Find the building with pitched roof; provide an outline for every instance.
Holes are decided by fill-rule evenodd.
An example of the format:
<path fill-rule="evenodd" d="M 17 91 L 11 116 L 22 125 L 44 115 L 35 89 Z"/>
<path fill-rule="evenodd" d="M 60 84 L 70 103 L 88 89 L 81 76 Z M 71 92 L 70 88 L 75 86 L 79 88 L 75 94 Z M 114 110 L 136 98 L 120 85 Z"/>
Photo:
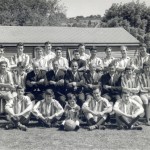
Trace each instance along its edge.
<path fill-rule="evenodd" d="M 120 46 L 124 45 L 128 46 L 129 51 L 129 55 L 132 56 L 134 55 L 137 49 L 140 42 L 128 32 L 124 29 L 120 27 L 118 28 L 88 28 L 66 27 L 58 27 L 36 26 L 0 26 L 0 34 L 1 32 L 0 40 L 0 44 L 3 44 L 6 48 L 6 56 L 9 57 L 14 53 L 16 53 L 16 44 L 20 42 L 23 42 L 25 46 L 25 53 L 27 53 L 32 57 L 34 57 L 34 48 L 37 46 L 44 46 L 45 41 L 49 41 L 53 44 L 53 48 L 60 46 L 63 48 L 63 54 L 65 57 L 67 53 L 68 55 L 68 50 L 71 51 L 77 48 L 78 43 L 85 43 L 87 49 L 91 47 L 92 46 L 96 46 L 98 49 L 98 56 L 100 57 L 104 57 L 104 48 L 107 46 L 111 46 L 113 49 L 113 54 L 111 54 L 115 57 L 120 57 L 120 53 L 119 50 Z"/>

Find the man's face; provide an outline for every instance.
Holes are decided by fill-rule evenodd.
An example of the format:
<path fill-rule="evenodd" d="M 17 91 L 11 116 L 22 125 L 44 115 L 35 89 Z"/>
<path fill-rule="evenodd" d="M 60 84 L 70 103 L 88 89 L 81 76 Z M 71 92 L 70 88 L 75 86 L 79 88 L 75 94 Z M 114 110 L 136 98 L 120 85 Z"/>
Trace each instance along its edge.
<path fill-rule="evenodd" d="M 54 70 L 58 70 L 59 68 L 58 60 L 57 62 L 56 60 L 53 64 L 53 66 Z"/>
<path fill-rule="evenodd" d="M 24 46 L 18 46 L 17 49 L 18 54 L 19 53 L 23 53 L 24 49 Z"/>
<path fill-rule="evenodd" d="M 128 76 L 132 76 L 133 72 L 132 70 L 126 70 L 127 77 Z"/>
<path fill-rule="evenodd" d="M 40 69 L 40 67 L 36 64 L 34 64 L 33 67 L 34 72 L 37 74 L 39 73 Z"/>
<path fill-rule="evenodd" d="M 106 55 L 107 56 L 111 56 L 111 49 L 109 48 L 105 51 Z"/>
<path fill-rule="evenodd" d="M 144 55 L 148 52 L 147 51 L 145 47 L 141 47 L 140 46 L 139 51 L 142 56 L 146 56 Z"/>
<path fill-rule="evenodd" d="M 19 89 L 18 88 L 17 93 L 19 96 L 23 96 L 24 94 L 24 89 Z"/>
<path fill-rule="evenodd" d="M 1 71 L 5 71 L 7 67 L 7 64 L 3 63 L 0 65 L 0 69 Z"/>
<path fill-rule="evenodd" d="M 0 48 L 0 56 L 3 56 L 4 52 L 4 49 L 2 48 Z"/>
<path fill-rule="evenodd" d="M 121 49 L 121 53 L 122 57 L 126 57 L 127 55 L 127 51 L 125 47 L 122 47 Z"/>
<path fill-rule="evenodd" d="M 79 52 L 74 52 L 74 58 L 76 59 L 80 59 L 80 55 Z"/>
<path fill-rule="evenodd" d="M 51 102 L 53 97 L 51 95 L 47 94 L 45 94 L 45 100 L 48 104 L 49 103 Z"/>
<path fill-rule="evenodd" d="M 25 69 L 21 67 L 18 67 L 18 72 L 21 73 L 25 72 Z"/>
<path fill-rule="evenodd" d="M 124 103 L 128 103 L 129 99 L 129 93 L 127 94 L 122 94 L 122 99 Z"/>
<path fill-rule="evenodd" d="M 91 52 L 91 56 L 95 57 L 97 54 L 97 50 L 92 50 Z"/>
<path fill-rule="evenodd" d="M 75 106 L 76 102 L 74 99 L 69 100 L 68 102 L 71 107 Z"/>
<path fill-rule="evenodd" d="M 85 51 L 85 46 L 80 46 L 79 48 L 79 52 L 82 53 L 86 52 Z"/>
<path fill-rule="evenodd" d="M 97 89 L 93 91 L 93 96 L 96 101 L 98 101 L 100 99 L 101 95 L 101 93 L 99 89 Z"/>
<path fill-rule="evenodd" d="M 78 63 L 77 62 L 73 62 L 71 66 L 72 70 L 72 71 L 76 72 L 78 69 Z"/>
<path fill-rule="evenodd" d="M 52 46 L 51 44 L 47 44 L 46 46 L 45 44 L 45 49 L 48 53 L 51 52 Z"/>
<path fill-rule="evenodd" d="M 56 56 L 59 58 L 62 57 L 62 51 L 61 50 L 57 50 L 56 52 Z"/>
<path fill-rule="evenodd" d="M 110 68 L 109 66 L 109 73 L 113 74 L 114 72 L 115 74 L 116 68 L 115 66 L 111 66 Z"/>
<path fill-rule="evenodd" d="M 37 56 L 43 56 L 43 52 L 40 48 L 38 51 L 37 49 Z"/>

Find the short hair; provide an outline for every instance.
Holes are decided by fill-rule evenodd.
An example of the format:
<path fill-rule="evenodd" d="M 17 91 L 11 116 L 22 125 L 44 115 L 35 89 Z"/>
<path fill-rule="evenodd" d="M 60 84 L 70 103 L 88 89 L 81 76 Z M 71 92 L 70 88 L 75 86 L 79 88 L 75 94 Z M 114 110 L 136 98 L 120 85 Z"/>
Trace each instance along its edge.
<path fill-rule="evenodd" d="M 4 64 L 8 65 L 6 61 L 0 61 L 0 65 Z"/>
<path fill-rule="evenodd" d="M 111 49 L 111 50 L 113 49 L 109 46 L 108 46 L 107 47 L 106 46 L 104 50 L 105 52 L 109 49 Z"/>
<path fill-rule="evenodd" d="M 75 49 L 73 52 L 73 54 L 76 53 L 80 53 L 79 50 Z"/>
<path fill-rule="evenodd" d="M 16 92 L 18 90 L 24 89 L 23 90 L 25 89 L 23 87 L 18 85 L 16 88 Z"/>
<path fill-rule="evenodd" d="M 72 60 L 71 63 L 71 67 L 73 63 L 77 63 L 78 66 L 78 62 L 76 60 Z"/>
<path fill-rule="evenodd" d="M 52 95 L 50 96 L 54 97 L 54 93 L 52 89 L 47 89 L 45 92 L 46 95 Z"/>
<path fill-rule="evenodd" d="M 133 67 L 131 66 L 127 66 L 125 69 L 125 71 L 129 70 L 133 70 Z"/>
<path fill-rule="evenodd" d="M 140 43 L 139 47 L 142 47 L 147 48 L 147 45 L 144 43 Z"/>
<path fill-rule="evenodd" d="M 86 46 L 85 45 L 84 43 L 80 43 L 79 45 L 78 43 L 78 47 L 82 46 Z"/>
<path fill-rule="evenodd" d="M 52 45 L 52 43 L 48 41 L 43 44 L 45 45 L 50 45 L 48 44 Z"/>
<path fill-rule="evenodd" d="M 70 100 L 75 100 L 76 102 L 76 98 L 74 94 L 70 93 L 67 94 L 67 98 L 68 102 Z"/>
<path fill-rule="evenodd" d="M 101 93 L 101 87 L 93 87 L 92 91 L 99 90 Z"/>
<path fill-rule="evenodd" d="M 23 62 L 18 62 L 17 65 L 18 69 L 19 68 L 25 69 L 25 64 L 24 66 Z"/>
<path fill-rule="evenodd" d="M 62 47 L 56 47 L 55 50 L 55 52 L 59 50 L 62 51 Z"/>
<path fill-rule="evenodd" d="M 128 52 L 128 50 L 127 46 L 123 45 L 122 44 L 121 48 L 125 48 Z"/>
<path fill-rule="evenodd" d="M 108 68 L 115 67 L 115 66 L 114 62 L 113 62 L 109 64 L 108 67 Z"/>
<path fill-rule="evenodd" d="M 19 42 L 18 44 L 17 42 L 17 47 L 22 46 L 23 46 L 25 45 L 21 42 Z"/>
<path fill-rule="evenodd" d="M 4 49 L 5 47 L 2 45 L 0 45 L 0 49 Z"/>
<path fill-rule="evenodd" d="M 44 51 L 44 49 L 42 47 L 38 46 L 39 47 L 35 47 L 35 51 L 39 51 L 40 50 Z"/>
<path fill-rule="evenodd" d="M 121 93 L 121 95 L 125 94 L 129 94 L 130 92 L 126 90 L 122 90 Z"/>

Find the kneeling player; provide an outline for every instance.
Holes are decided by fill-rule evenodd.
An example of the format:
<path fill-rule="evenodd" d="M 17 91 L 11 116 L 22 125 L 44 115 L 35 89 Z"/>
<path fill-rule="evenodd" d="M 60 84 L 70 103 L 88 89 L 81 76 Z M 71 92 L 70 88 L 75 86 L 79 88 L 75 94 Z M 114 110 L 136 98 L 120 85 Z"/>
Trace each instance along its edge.
<path fill-rule="evenodd" d="M 79 119 L 78 121 L 80 108 L 76 103 L 76 100 L 74 95 L 70 93 L 70 94 L 67 95 L 68 100 L 68 104 L 66 104 L 64 109 L 65 119 L 62 123 L 60 127 L 60 130 L 73 130 L 77 131 L 80 127 L 79 126 Z M 72 120 L 73 122 L 74 129 L 73 127 L 67 127 L 71 129 L 65 129 L 65 125 L 68 120 Z M 75 123 L 75 127 L 74 125 Z"/>
<path fill-rule="evenodd" d="M 134 127 L 134 123 L 136 123 L 138 121 L 139 117 L 144 111 L 143 107 L 139 103 L 132 99 L 129 93 L 130 92 L 123 91 L 122 94 L 122 99 L 119 100 L 115 103 L 114 108 L 113 108 L 116 113 L 116 116 L 118 125 L 118 129 L 122 129 L 126 127 L 128 129 L 133 129 L 142 130 L 142 127 Z"/>
<path fill-rule="evenodd" d="M 30 117 L 30 116 L 32 109 L 33 106 L 31 101 L 29 97 L 28 96 L 24 96 L 24 90 L 23 88 L 18 86 L 16 89 L 17 95 L 17 96 L 12 99 L 11 99 L 6 103 L 5 110 L 7 114 L 8 112 L 8 120 L 12 121 L 11 122 L 10 124 L 6 125 L 5 129 L 18 128 L 21 130 L 26 131 L 27 129 L 28 128 L 24 125 L 27 125 L 29 123 Z"/>
<path fill-rule="evenodd" d="M 87 119 L 89 126 L 89 130 L 92 130 L 97 128 L 101 129 L 105 129 L 105 126 L 102 125 L 105 121 L 107 117 L 108 113 L 110 113 L 112 110 L 112 106 L 106 98 L 101 97 L 101 90 L 100 92 L 99 88 L 95 88 L 94 90 L 93 88 L 93 97 L 90 98 L 90 97 L 86 100 L 82 107 L 83 113 L 84 111 L 85 116 Z"/>
<path fill-rule="evenodd" d="M 61 117 L 64 112 L 64 111 L 62 107 L 59 103 L 59 102 L 54 99 L 54 94 L 52 90 L 51 89 L 47 89 L 44 94 L 44 100 L 42 100 L 36 103 L 33 109 L 33 113 L 38 120 L 41 125 L 45 127 L 51 127 L 56 124 L 56 123 Z"/>

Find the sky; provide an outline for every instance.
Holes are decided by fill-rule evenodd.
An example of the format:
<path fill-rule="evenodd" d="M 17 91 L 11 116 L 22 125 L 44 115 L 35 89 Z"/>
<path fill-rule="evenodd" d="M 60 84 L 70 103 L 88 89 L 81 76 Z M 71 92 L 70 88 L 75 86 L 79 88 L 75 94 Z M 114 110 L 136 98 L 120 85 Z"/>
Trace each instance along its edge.
<path fill-rule="evenodd" d="M 133 0 L 61 0 L 61 5 L 62 3 L 65 7 L 66 6 L 67 11 L 66 12 L 67 17 L 69 17 L 84 16 L 84 17 L 92 15 L 99 15 L 99 13 L 102 17 L 103 16 L 106 10 L 110 8 L 113 3 L 127 3 L 133 1 Z M 140 2 L 145 2 L 147 6 L 150 6 L 150 0 L 140 0 Z M 135 1 L 137 0 L 134 0 Z"/>

